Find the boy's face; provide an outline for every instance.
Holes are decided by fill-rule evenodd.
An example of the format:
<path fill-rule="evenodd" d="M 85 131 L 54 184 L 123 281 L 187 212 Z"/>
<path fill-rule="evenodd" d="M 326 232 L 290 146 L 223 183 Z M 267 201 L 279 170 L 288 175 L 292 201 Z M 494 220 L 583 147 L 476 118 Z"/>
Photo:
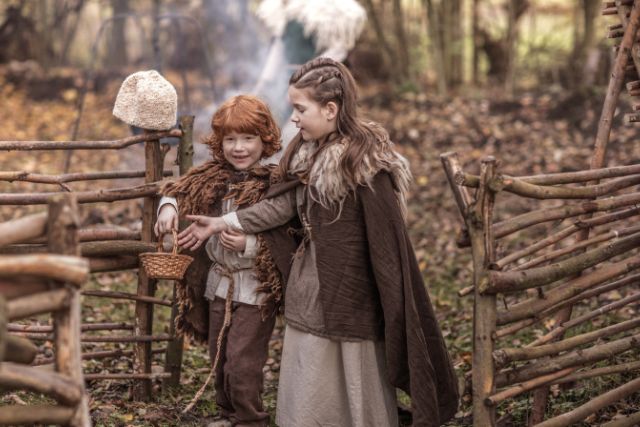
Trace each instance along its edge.
<path fill-rule="evenodd" d="M 322 106 L 311 98 L 305 89 L 299 89 L 291 85 L 288 90 L 288 98 L 293 107 L 292 120 L 299 130 L 304 141 L 320 139 L 324 136 L 336 130 L 336 122 L 337 108 L 334 102 L 329 102 L 326 106 Z"/>
<path fill-rule="evenodd" d="M 262 156 L 263 148 L 263 143 L 260 137 L 261 136 L 243 133 L 229 132 L 223 137 L 222 144 L 224 158 L 237 170 L 246 170 L 254 166 L 259 161 Z"/>

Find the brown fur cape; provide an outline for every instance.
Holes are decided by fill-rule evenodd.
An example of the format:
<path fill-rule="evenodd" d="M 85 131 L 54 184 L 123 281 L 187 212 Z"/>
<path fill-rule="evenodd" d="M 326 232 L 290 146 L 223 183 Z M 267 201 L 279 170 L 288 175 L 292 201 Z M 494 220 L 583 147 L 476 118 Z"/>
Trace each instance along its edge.
<path fill-rule="evenodd" d="M 180 218 L 190 214 L 197 215 L 220 216 L 223 200 L 233 198 L 236 205 L 240 208 L 250 206 L 263 198 L 270 185 L 271 167 L 258 166 L 246 171 L 237 171 L 230 164 L 212 160 L 191 170 L 177 181 L 166 183 L 161 190 L 162 195 L 177 198 Z M 207 276 L 211 263 L 203 245 L 196 252 L 186 252 L 195 259 L 187 271 L 184 279 L 176 285 L 176 297 L 178 305 L 178 314 L 176 318 L 176 329 L 178 333 L 193 337 L 197 341 L 204 342 L 208 341 L 208 302 L 204 296 Z M 261 284 L 258 291 L 267 293 L 267 297 L 262 307 L 263 316 L 269 316 L 282 305 L 284 277 L 288 274 L 288 264 L 273 259 L 269 246 L 286 242 L 292 249 L 297 245 L 283 228 L 269 232 L 268 236 L 262 233 L 257 236 L 259 247 L 254 268 L 257 278 Z"/>

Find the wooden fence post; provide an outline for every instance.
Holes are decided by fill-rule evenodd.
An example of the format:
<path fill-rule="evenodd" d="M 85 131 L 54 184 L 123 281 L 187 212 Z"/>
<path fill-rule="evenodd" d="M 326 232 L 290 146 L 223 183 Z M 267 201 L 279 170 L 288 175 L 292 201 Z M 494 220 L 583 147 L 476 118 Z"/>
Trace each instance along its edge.
<path fill-rule="evenodd" d="M 67 285 L 67 290 L 69 294 L 69 308 L 55 312 L 53 316 L 55 324 L 55 360 L 57 371 L 70 376 L 78 385 L 83 395 L 81 400 L 76 409 L 70 425 L 76 427 L 83 427 L 91 425 L 88 406 L 88 399 L 85 392 L 82 368 L 81 347 L 80 337 L 81 333 L 81 289 L 75 285 Z M 78 237 L 79 220 L 77 214 L 77 202 L 73 193 L 53 196 L 49 203 L 49 213 L 47 230 L 48 236 L 48 248 L 49 252 L 58 254 L 80 256 Z"/>
<path fill-rule="evenodd" d="M 495 392 L 494 375 L 494 367 L 492 355 L 494 344 L 494 336 L 496 325 L 496 294 L 484 294 L 480 292 L 482 282 L 488 279 L 488 267 L 494 260 L 494 241 L 492 233 L 492 219 L 494 199 L 494 194 L 489 185 L 495 174 L 496 159 L 490 156 L 482 160 L 480 183 L 476 199 L 467 215 L 467 224 L 471 238 L 474 269 L 474 282 L 475 294 L 474 309 L 472 382 L 473 406 L 473 426 L 478 427 L 486 427 L 495 426 L 495 409 L 486 405 L 485 400 Z"/>
<path fill-rule="evenodd" d="M 145 184 L 162 180 L 163 160 L 159 140 L 145 141 Z M 153 229 L 156 218 L 157 202 L 157 196 L 144 197 L 143 208 L 141 238 L 143 242 L 151 242 L 155 239 Z M 136 301 L 135 313 L 136 317 L 135 335 L 152 335 L 153 317 L 153 304 L 142 301 Z M 151 353 L 152 342 L 137 342 L 136 349 L 135 370 L 139 373 L 151 374 L 152 351 Z M 148 278 L 143 268 L 139 268 L 138 279 L 137 295 L 154 297 L 157 282 Z M 135 382 L 133 394 L 135 400 L 147 400 L 151 397 L 152 387 L 152 380 L 148 378 Z M 145 130 L 145 134 L 151 132 Z"/>
<path fill-rule="evenodd" d="M 175 337 L 172 341 L 168 342 L 166 356 L 165 372 L 171 373 L 171 377 L 163 379 L 163 389 L 179 386 L 181 370 L 183 349 L 183 337 L 176 337 L 175 323 L 175 319 L 178 313 L 176 297 L 176 287 L 174 281 L 173 296 L 173 302 L 170 321 L 170 335 Z M 194 116 L 181 116 L 179 120 L 182 135 L 178 148 L 176 163 L 178 166 L 180 176 L 186 174 L 193 164 L 193 130 Z M 184 228 L 187 224 L 181 221 L 180 228 Z"/>

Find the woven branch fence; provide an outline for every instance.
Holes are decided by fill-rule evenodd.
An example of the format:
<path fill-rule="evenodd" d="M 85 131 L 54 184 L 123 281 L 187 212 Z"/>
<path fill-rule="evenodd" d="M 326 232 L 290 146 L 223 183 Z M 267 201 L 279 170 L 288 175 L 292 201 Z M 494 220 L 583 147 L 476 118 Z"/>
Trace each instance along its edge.
<path fill-rule="evenodd" d="M 629 95 L 635 100 L 640 94 L 640 46 L 636 43 L 640 21 L 640 1 L 605 1 L 603 14 L 616 16 L 620 22 L 610 26 L 608 36 L 617 40 L 615 61 L 596 135 L 593 156 L 589 168 L 581 171 L 516 177 L 501 174 L 499 162 L 491 156 L 482 160 L 479 176 L 465 173 L 455 152 L 441 154 L 441 160 L 464 224 L 458 245 L 471 247 L 473 258 L 473 283 L 459 291 L 460 296 L 474 298 L 472 369 L 466 381 L 472 393 L 474 426 L 495 426 L 502 420 L 496 420 L 496 406 L 523 393 L 532 392 L 534 397 L 528 425 L 552 427 L 572 425 L 607 407 L 640 391 L 640 362 L 636 361 L 640 342 L 640 320 L 632 315 L 640 304 L 640 191 L 640 164 L 605 168 L 606 151 L 617 102 L 626 79 Z M 617 374 L 619 385 L 552 418 L 544 420 L 550 386 L 579 387 L 581 380 Z M 606 425 L 615 427 L 640 425 L 640 407 L 637 412 L 612 421 Z M 640 121 L 638 112 L 625 115 L 626 123 Z M 632 109 L 640 110 L 639 102 Z"/>
<path fill-rule="evenodd" d="M 155 223 L 159 188 L 163 177 L 174 175 L 171 171 L 163 171 L 164 159 L 171 146 L 159 142 L 164 137 L 179 137 L 176 159 L 176 168 L 182 175 L 192 166 L 193 150 L 192 137 L 194 116 L 184 116 L 179 119 L 179 128 L 164 132 L 146 131 L 142 134 L 111 141 L 0 141 L 0 151 L 24 151 L 26 156 L 33 150 L 123 150 L 135 144 L 144 143 L 145 171 L 101 171 L 52 175 L 42 174 L 37 171 L 0 171 L 0 181 L 21 181 L 47 184 L 58 187 L 60 191 L 37 193 L 0 193 L 0 206 L 43 205 L 63 195 L 72 195 L 78 203 L 114 203 L 127 200 L 142 200 L 141 229 L 136 230 L 123 227 L 99 227 L 78 228 L 77 233 L 79 255 L 86 260 L 91 274 L 130 270 L 137 271 L 138 280 L 132 292 L 117 292 L 106 290 L 83 290 L 82 304 L 91 305 L 94 297 L 135 304 L 135 316 L 128 322 L 114 323 L 111 319 L 83 320 L 80 326 L 80 343 L 99 343 L 118 344 L 118 348 L 96 348 L 96 344 L 80 355 L 81 360 L 127 357 L 133 357 L 134 367 L 132 372 L 87 373 L 83 377 L 88 380 L 134 380 L 133 397 L 138 400 L 151 399 L 153 379 L 161 378 L 165 388 L 179 385 L 183 347 L 182 338 L 175 336 L 174 321 L 177 311 L 172 300 L 155 297 L 157 281 L 149 279 L 139 265 L 138 254 L 155 251 L 153 227 Z M 42 233 L 46 217 L 44 213 L 0 225 L 0 252 L 5 257 L 37 257 L 50 251 L 51 239 Z M 52 340 L 55 336 L 55 327 L 46 325 L 36 326 L 27 323 L 11 322 L 6 327 L 10 336 L 42 341 Z M 164 327 L 169 333 L 153 334 L 154 310 L 155 305 L 172 307 L 169 323 Z M 115 179 L 142 179 L 144 183 L 118 188 L 100 187 Z M 164 372 L 152 372 L 153 354 L 165 354 Z M 95 181 L 91 191 L 72 191 L 69 182 Z M 55 363 L 57 358 L 40 354 L 35 363 L 42 365 Z M 130 351 L 121 347 L 128 343 L 133 346 Z M 175 298 L 175 286 L 172 291 Z"/>

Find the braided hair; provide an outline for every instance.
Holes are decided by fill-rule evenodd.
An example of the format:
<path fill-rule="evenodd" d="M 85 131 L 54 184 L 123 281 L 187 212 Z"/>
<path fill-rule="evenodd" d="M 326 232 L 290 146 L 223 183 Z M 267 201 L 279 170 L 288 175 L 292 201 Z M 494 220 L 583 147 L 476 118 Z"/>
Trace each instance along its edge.
<path fill-rule="evenodd" d="M 357 106 L 357 85 L 352 75 L 344 64 L 325 57 L 320 57 L 311 60 L 306 63 L 291 76 L 288 84 L 298 89 L 306 89 L 312 100 L 323 106 L 330 102 L 334 102 L 338 107 L 336 130 L 341 138 L 336 138 L 329 144 L 338 143 L 342 140 L 348 141 L 340 166 L 349 186 L 354 190 L 357 185 L 362 184 L 354 172 L 366 156 L 372 153 L 375 149 L 378 141 L 388 140 L 388 133 L 380 126 L 374 123 L 364 121 L 359 118 Z M 299 133 L 289 145 L 280 163 L 278 172 L 279 176 L 286 176 L 291 161 L 294 155 L 303 143 L 302 137 Z"/>

